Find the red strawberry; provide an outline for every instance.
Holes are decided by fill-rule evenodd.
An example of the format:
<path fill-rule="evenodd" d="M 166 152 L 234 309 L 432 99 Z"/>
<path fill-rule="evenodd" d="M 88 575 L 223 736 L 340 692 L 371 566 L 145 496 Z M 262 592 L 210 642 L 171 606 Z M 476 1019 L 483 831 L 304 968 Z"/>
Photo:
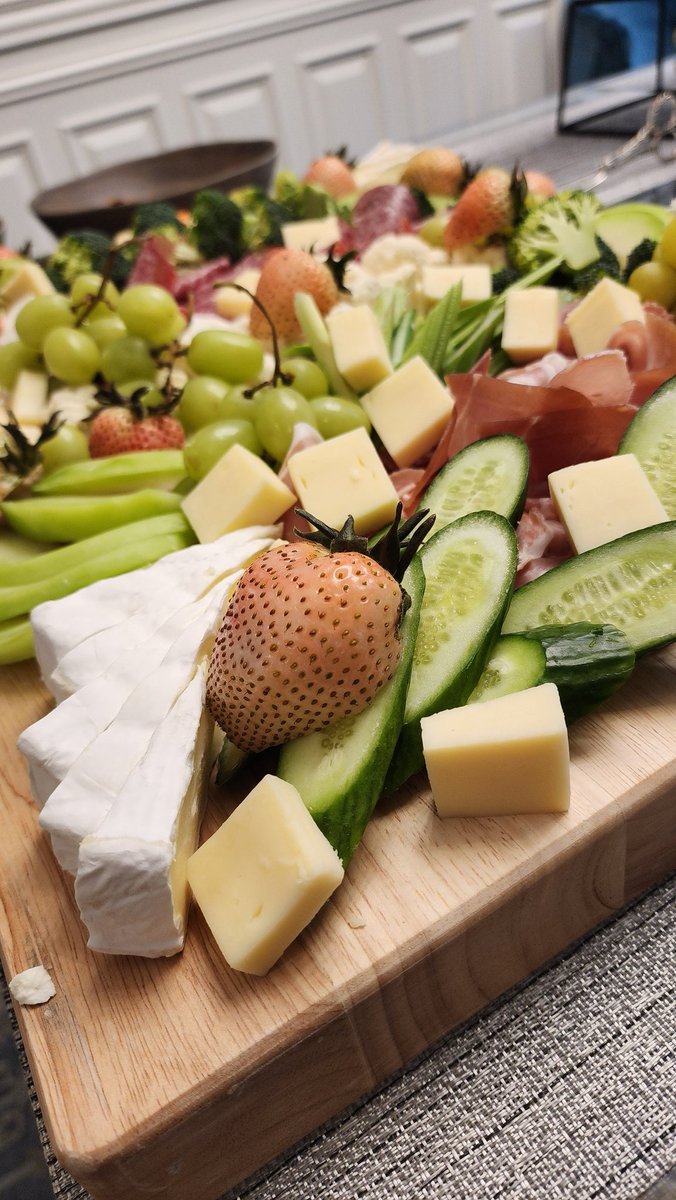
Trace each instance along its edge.
<path fill-rule="evenodd" d="M 388 558 L 393 539 L 368 549 L 366 539 L 355 536 L 351 517 L 339 534 L 299 509 L 297 514 L 312 521 L 321 532 L 306 535 L 309 539 L 266 552 L 249 565 L 235 589 L 212 652 L 207 681 L 207 708 L 237 748 L 256 752 L 298 737 L 363 710 L 392 675 L 400 659 L 399 626 L 406 600 L 395 575 L 400 576 L 434 520 L 423 511 L 398 529 L 399 543 L 394 546 L 396 558 L 403 552 L 393 574 L 372 556 Z"/>
<path fill-rule="evenodd" d="M 297 292 L 306 292 L 312 295 L 322 315 L 329 311 L 339 300 L 338 289 L 330 269 L 311 255 L 299 249 L 279 249 L 271 252 L 265 260 L 256 291 L 256 297 L 264 306 L 275 328 L 277 335 L 282 341 L 291 342 L 301 337 L 301 330 L 296 317 L 294 306 L 294 297 Z M 258 307 L 254 304 L 250 317 L 250 330 L 252 335 L 263 341 L 269 341 L 271 336 L 269 323 Z"/>
<path fill-rule="evenodd" d="M 332 196 L 336 198 L 347 195 L 356 191 L 356 184 L 351 167 L 340 154 L 326 154 L 314 161 L 308 169 L 303 178 L 304 183 L 316 184 L 322 187 Z"/>
<path fill-rule="evenodd" d="M 479 172 L 469 183 L 451 212 L 444 234 L 444 247 L 448 253 L 459 247 L 480 241 L 494 234 L 509 230 L 517 220 L 522 207 L 526 191 L 526 183 L 522 172 L 516 169 L 511 173 L 499 167 L 490 167 Z"/>
<path fill-rule="evenodd" d="M 94 458 L 145 450 L 168 449 L 179 449 L 183 447 L 185 438 L 183 427 L 175 417 L 165 414 L 144 413 L 139 417 L 128 407 L 120 405 L 101 409 L 92 420 L 89 433 L 89 454 Z"/>

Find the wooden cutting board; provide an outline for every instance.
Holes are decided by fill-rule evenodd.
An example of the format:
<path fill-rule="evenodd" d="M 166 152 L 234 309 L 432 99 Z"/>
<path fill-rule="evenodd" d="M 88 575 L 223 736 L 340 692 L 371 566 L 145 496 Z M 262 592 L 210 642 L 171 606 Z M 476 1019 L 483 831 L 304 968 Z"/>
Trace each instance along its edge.
<path fill-rule="evenodd" d="M 264 980 L 237 974 L 224 965 L 197 912 L 193 912 L 185 953 L 169 960 L 110 958 L 88 952 L 71 890 L 38 826 L 23 762 L 15 748 L 17 734 L 49 706 L 33 665 L 1 669 L 0 684 L 2 855 L 0 942 L 7 977 L 40 962 L 50 970 L 58 993 L 46 1006 L 19 1009 L 18 1017 L 52 1144 L 60 1161 L 97 1200 L 158 1197 L 169 1200 L 211 1200 L 368 1090 L 439 1037 L 664 876 L 676 865 L 672 813 L 676 790 L 676 653 L 673 648 L 642 660 L 630 684 L 598 713 L 571 728 L 572 806 L 567 816 L 440 820 L 436 816 L 422 775 L 377 810 L 341 888 L 312 925 Z M 211 798 L 206 833 L 229 811 L 223 799 Z"/>

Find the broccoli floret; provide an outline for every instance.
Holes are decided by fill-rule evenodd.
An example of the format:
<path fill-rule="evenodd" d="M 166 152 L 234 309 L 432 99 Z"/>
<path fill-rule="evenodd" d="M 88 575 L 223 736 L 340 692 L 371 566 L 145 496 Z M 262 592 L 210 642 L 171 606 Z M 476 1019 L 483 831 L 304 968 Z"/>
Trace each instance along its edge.
<path fill-rule="evenodd" d="M 229 193 L 241 209 L 243 218 L 242 239 L 245 251 L 254 251 L 264 246 L 278 246 L 283 244 L 282 226 L 294 219 L 292 212 L 282 204 L 268 195 L 260 187 L 250 186 Z"/>
<path fill-rule="evenodd" d="M 573 273 L 570 279 L 570 286 L 578 294 L 587 294 L 603 277 L 609 277 L 617 281 L 621 279 L 622 273 L 619 261 L 614 252 L 598 235 L 595 240 L 598 252 L 598 258 L 580 271 Z"/>
<path fill-rule="evenodd" d="M 627 283 L 631 275 L 636 268 L 641 265 L 652 260 L 654 251 L 657 245 L 656 241 L 649 238 L 645 238 L 632 249 L 627 258 L 622 278 L 623 283 Z"/>
<path fill-rule="evenodd" d="M 179 233 L 184 232 L 185 228 L 172 205 L 164 202 L 156 202 L 142 205 L 135 209 L 132 219 L 131 228 L 134 236 L 141 236 L 147 233 L 159 233 L 174 240 Z"/>
<path fill-rule="evenodd" d="M 242 228 L 243 220 L 241 210 L 231 197 L 214 189 L 205 189 L 195 195 L 191 212 L 192 224 L 190 231 L 190 237 L 204 259 L 208 260 L 227 255 L 234 262 L 242 256 Z"/>
<path fill-rule="evenodd" d="M 555 259 L 564 270 L 572 272 L 580 271 L 599 257 L 595 233 L 596 218 L 602 210 L 601 202 L 591 194 L 578 190 L 557 194 L 527 213 L 514 234 L 510 244 L 510 256 L 520 272 L 527 273 Z"/>
<path fill-rule="evenodd" d="M 496 271 L 492 274 L 492 290 L 494 295 L 499 295 L 521 278 L 521 273 L 514 267 L 510 266 L 506 266 Z"/>
<path fill-rule="evenodd" d="M 69 290 L 73 282 L 79 275 L 90 272 L 101 273 L 106 265 L 110 251 L 111 243 L 109 238 L 98 231 L 85 229 L 67 234 L 59 242 L 45 264 L 45 270 L 57 290 L 65 292 Z"/>

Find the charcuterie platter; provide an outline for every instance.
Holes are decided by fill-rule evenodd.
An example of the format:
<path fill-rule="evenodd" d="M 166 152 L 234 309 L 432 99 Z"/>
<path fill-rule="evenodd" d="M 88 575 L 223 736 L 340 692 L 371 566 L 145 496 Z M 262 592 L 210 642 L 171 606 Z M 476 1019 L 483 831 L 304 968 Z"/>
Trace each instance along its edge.
<path fill-rule="evenodd" d="M 0 380 L 7 397 L 3 553 L 0 572 L 0 723 L 5 851 L 0 896 L 0 946 L 9 978 L 39 964 L 50 972 L 54 996 L 17 1014 L 55 1154 L 96 1200 L 134 1195 L 213 1200 L 663 877 L 674 866 L 671 815 L 676 787 L 673 485 L 664 448 L 673 436 L 676 335 L 669 315 L 676 223 L 653 205 L 613 214 L 582 193 L 546 198 L 546 181 L 488 169 L 471 181 L 458 159 L 453 184 L 439 183 L 439 156 L 426 157 L 351 202 L 331 195 L 332 175 L 279 176 L 273 202 L 252 191 L 206 201 L 122 242 L 125 281 L 112 279 L 117 248 L 97 273 L 65 278 L 75 246 L 66 239 L 48 264 L 13 264 L 4 284 L 20 302 L 0 356 Z M 457 816 L 441 794 L 453 770 L 434 771 L 424 722 L 457 709 L 482 727 L 479 764 L 496 751 L 495 714 L 534 689 L 557 705 L 560 794 L 554 802 L 550 766 L 539 784 L 529 735 L 518 745 L 514 802 L 464 796 Z M 388 595 L 380 641 L 393 659 L 368 695 L 356 678 L 330 709 L 278 651 L 276 621 L 287 620 L 293 659 L 321 674 L 322 664 L 300 644 L 322 634 L 327 588 L 321 566 L 337 560 L 344 590 L 353 552 L 359 577 Z M 270 778 L 297 801 L 333 882 L 280 933 L 281 917 L 262 948 L 254 931 L 279 862 L 241 815 Z M 239 821 L 263 890 L 235 954 L 229 939 L 237 904 L 214 921 L 204 854 Z M 281 249 L 264 244 L 281 209 L 290 215 Z M 260 691 L 250 691 L 244 645 L 258 661 Z M 354 645 L 360 601 L 342 600 Z M 226 837 L 222 860 L 235 879 L 241 866 Z M 398 530 L 402 585 L 388 559 Z M 462 189 L 459 199 L 429 201 L 441 186 Z M 324 670 L 348 671 L 332 648 Z M 211 747 L 209 713 L 224 731 Z M 302 578 L 303 620 L 292 605 Z M 319 560 L 318 600 L 309 568 Z"/>

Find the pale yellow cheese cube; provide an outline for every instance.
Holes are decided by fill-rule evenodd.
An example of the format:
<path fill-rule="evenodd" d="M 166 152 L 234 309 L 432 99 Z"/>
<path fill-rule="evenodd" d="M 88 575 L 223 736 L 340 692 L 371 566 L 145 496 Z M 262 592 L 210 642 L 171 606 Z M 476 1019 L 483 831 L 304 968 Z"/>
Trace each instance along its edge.
<path fill-rule="evenodd" d="M 406 467 L 417 461 L 422 455 L 436 445 L 454 408 L 455 398 L 421 356 L 415 356 L 398 368 L 394 373 L 361 399 L 361 403 L 386 449 L 399 467 Z"/>
<path fill-rule="evenodd" d="M 482 263 L 478 264 L 463 264 L 451 266 L 441 265 L 433 265 L 423 266 L 421 274 L 420 294 L 425 305 L 430 306 L 440 301 L 456 283 L 460 283 L 462 287 L 461 305 L 466 305 L 489 299 L 492 294 L 492 274 L 489 264 Z"/>
<path fill-rule="evenodd" d="M 253 305 L 252 297 L 256 292 L 261 272 L 253 267 L 243 271 L 234 278 L 232 282 L 247 289 L 253 295 L 247 295 L 230 284 L 225 284 L 217 288 L 214 294 L 214 303 L 218 314 L 223 318 L 233 320 L 249 314 Z"/>
<path fill-rule="evenodd" d="M 45 272 L 37 263 L 31 261 L 19 259 L 9 259 L 0 264 L 0 291 L 3 307 L 8 308 L 22 299 L 53 293 L 55 289 Z"/>
<path fill-rule="evenodd" d="M 268 525 L 274 523 L 295 501 L 294 495 L 269 466 L 245 447 L 235 444 L 220 458 L 207 474 L 182 501 L 182 509 L 201 543 L 211 542 L 228 532 L 253 525 Z"/>
<path fill-rule="evenodd" d="M 557 348 L 560 324 L 559 294 L 557 289 L 548 287 L 533 287 L 506 291 L 503 330 L 501 341 L 502 348 L 515 363 L 525 363 L 541 357 Z"/>
<path fill-rule="evenodd" d="M 368 304 L 352 305 L 337 305 L 325 318 L 338 371 L 356 392 L 363 392 L 373 387 L 392 373 L 392 366 L 381 327 L 373 310 Z"/>
<path fill-rule="evenodd" d="M 333 527 L 341 528 L 349 514 L 353 517 L 356 532 L 366 536 L 380 529 L 393 519 L 398 501 L 397 493 L 381 460 L 366 430 L 359 428 L 296 453 L 289 459 L 288 468 L 294 488 L 303 508 Z"/>
<path fill-rule="evenodd" d="M 326 250 L 339 240 L 340 234 L 340 225 L 338 219 L 335 215 L 330 215 L 323 218 L 303 220 L 284 224 L 281 230 L 285 248 L 298 249 L 308 252 Z"/>
<path fill-rule="evenodd" d="M 624 323 L 630 321 L 645 323 L 645 314 L 638 294 L 614 280 L 605 277 L 593 288 L 567 316 L 565 323 L 570 333 L 576 354 L 582 356 L 595 353 L 606 348 L 613 333 Z"/>
<path fill-rule="evenodd" d="M 610 458 L 577 464 L 553 472 L 548 478 L 550 494 L 575 551 L 580 553 L 611 541 L 633 531 L 651 526 L 668 520 L 668 515 L 638 460 L 633 454 L 622 454 Z"/>
<path fill-rule="evenodd" d="M 269 774 L 244 799 L 225 822 L 188 860 L 188 880 L 194 897 L 227 963 L 235 969 L 258 975 L 266 973 L 313 918 L 342 881 L 344 873 L 340 858 L 313 820 L 294 786 Z"/>
<path fill-rule="evenodd" d="M 40 425 L 47 420 L 48 410 L 48 376 L 40 371 L 21 370 L 18 374 L 11 397 L 11 402 L 9 406 L 16 421 L 20 426 L 31 425 Z"/>
<path fill-rule="evenodd" d="M 556 686 L 550 682 L 533 688 L 476 704 L 440 712 L 421 720 L 423 752 L 436 809 L 440 816 L 499 816 L 527 813 L 556 813 L 568 811 L 570 799 L 569 749 L 565 720 Z"/>

